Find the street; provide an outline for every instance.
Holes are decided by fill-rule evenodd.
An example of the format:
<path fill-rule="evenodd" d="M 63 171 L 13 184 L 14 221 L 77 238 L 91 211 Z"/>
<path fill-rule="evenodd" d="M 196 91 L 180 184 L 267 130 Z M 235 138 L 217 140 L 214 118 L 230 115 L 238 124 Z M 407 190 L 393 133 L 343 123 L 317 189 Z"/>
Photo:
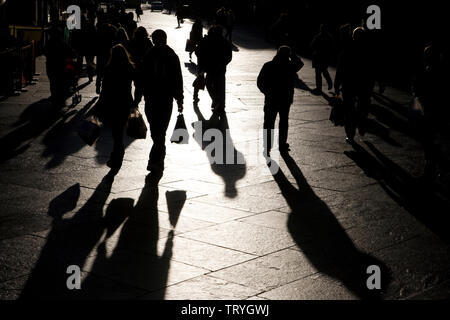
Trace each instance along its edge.
<path fill-rule="evenodd" d="M 200 92 L 199 110 L 194 110 L 192 100 L 196 66 L 184 49 L 192 24 L 189 19 L 178 29 L 176 16 L 145 10 L 138 25 L 146 27 L 148 32 L 163 28 L 168 33 L 168 44 L 179 55 L 184 79 L 184 114 L 190 135 L 188 144 L 169 143 L 177 117 L 176 103 L 167 134 L 167 154 L 164 174 L 158 185 L 147 179 L 147 160 L 152 143 L 149 133 L 144 141 L 127 138 L 124 162 L 118 174 L 112 178 L 106 165 L 112 146 L 111 131 L 105 126 L 96 145 L 90 147 L 81 140 L 76 130 L 97 99 L 95 81 L 81 88 L 82 102 L 62 115 L 49 116 L 46 101 L 50 94 L 43 55 L 37 61 L 38 81 L 24 92 L 0 102 L 0 138 L 10 148 L 0 163 L 0 299 L 35 298 L 99 299 L 288 300 L 333 299 L 339 300 L 373 298 L 392 299 L 434 299 L 450 297 L 449 205 L 447 200 L 424 189 L 420 182 L 424 164 L 423 149 L 419 140 L 408 134 L 406 112 L 411 96 L 389 87 L 383 95 L 374 94 L 369 130 L 364 137 L 356 136 L 357 147 L 346 144 L 344 127 L 336 127 L 329 121 L 330 107 L 325 97 L 313 95 L 308 88 L 315 88 L 315 79 L 310 60 L 304 58 L 305 65 L 298 74 L 301 82 L 296 90 L 289 121 L 290 156 L 282 157 L 275 149 L 272 155 L 280 169 L 272 172 L 262 155 L 263 97 L 256 85 L 256 79 L 263 64 L 273 58 L 276 52 L 256 31 L 237 27 L 233 36 L 234 52 L 226 76 L 227 147 L 243 161 L 212 165 L 198 138 L 198 123 L 211 116 L 211 101 L 206 90 Z M 81 271 L 81 289 L 66 290 L 67 266 L 78 266 Z M 368 266 L 379 266 L 382 288 L 367 290 Z M 336 70 L 329 68 L 332 79 Z M 139 109 L 144 115 L 144 101 Z"/>

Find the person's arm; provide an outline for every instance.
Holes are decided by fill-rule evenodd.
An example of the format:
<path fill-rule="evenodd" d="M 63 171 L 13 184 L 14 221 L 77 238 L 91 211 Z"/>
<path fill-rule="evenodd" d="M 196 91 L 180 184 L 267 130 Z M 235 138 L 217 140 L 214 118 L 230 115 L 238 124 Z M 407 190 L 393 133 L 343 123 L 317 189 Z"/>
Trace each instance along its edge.
<path fill-rule="evenodd" d="M 183 102 L 184 98 L 183 89 L 183 80 L 181 67 L 180 62 L 178 56 L 174 55 L 174 62 L 175 72 L 174 77 L 175 75 L 175 86 L 174 97 L 177 102 L 178 108 L 178 112 L 183 112 Z"/>
<path fill-rule="evenodd" d="M 300 57 L 299 57 L 292 51 L 291 57 L 291 61 L 293 65 L 295 72 L 298 72 L 304 65 L 304 64 Z"/>
<path fill-rule="evenodd" d="M 262 68 L 257 78 L 257 86 L 260 91 L 264 94 L 268 93 L 267 92 L 267 88 L 266 86 L 267 80 L 267 64 L 265 64 Z"/>

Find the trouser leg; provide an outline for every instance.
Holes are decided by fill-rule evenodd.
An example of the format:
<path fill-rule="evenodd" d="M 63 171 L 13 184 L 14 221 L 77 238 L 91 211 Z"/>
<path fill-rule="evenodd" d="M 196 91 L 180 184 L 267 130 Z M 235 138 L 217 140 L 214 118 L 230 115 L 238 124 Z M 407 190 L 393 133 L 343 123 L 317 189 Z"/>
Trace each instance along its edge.
<path fill-rule="evenodd" d="M 279 149 L 282 150 L 287 150 L 288 148 L 287 137 L 288 139 L 288 130 L 289 122 L 288 124 L 289 117 L 290 105 L 285 105 L 287 106 L 281 106 L 279 113 L 280 120 L 279 125 Z"/>
<path fill-rule="evenodd" d="M 276 121 L 277 111 L 275 107 L 275 106 L 269 103 L 266 103 L 264 107 L 264 122 L 263 126 L 264 132 L 263 134 L 264 152 L 266 154 L 270 153 L 271 149 L 273 145 L 274 133 L 275 119 Z"/>
<path fill-rule="evenodd" d="M 345 130 L 347 138 L 352 139 L 354 139 L 356 132 L 357 117 L 357 113 L 355 105 L 355 96 L 352 94 L 348 93 L 344 93 L 343 96 L 344 105 L 345 111 Z"/>
<path fill-rule="evenodd" d="M 322 77 L 320 68 L 316 67 L 315 70 L 315 75 L 316 87 L 318 90 L 322 90 Z"/>
<path fill-rule="evenodd" d="M 159 168 L 161 171 L 164 170 L 164 160 L 166 153 L 166 148 L 165 144 L 166 134 L 170 120 L 172 112 L 173 106 L 172 101 L 167 101 L 160 103 L 152 102 L 151 105 L 146 102 L 145 111 L 150 127 L 150 131 L 151 137 L 153 141 L 153 145 L 150 152 L 149 159 L 149 165 L 151 165 Z"/>
<path fill-rule="evenodd" d="M 331 90 L 332 88 L 332 80 L 327 68 L 324 68 L 323 71 L 323 75 L 327 82 L 328 86 L 328 90 Z"/>

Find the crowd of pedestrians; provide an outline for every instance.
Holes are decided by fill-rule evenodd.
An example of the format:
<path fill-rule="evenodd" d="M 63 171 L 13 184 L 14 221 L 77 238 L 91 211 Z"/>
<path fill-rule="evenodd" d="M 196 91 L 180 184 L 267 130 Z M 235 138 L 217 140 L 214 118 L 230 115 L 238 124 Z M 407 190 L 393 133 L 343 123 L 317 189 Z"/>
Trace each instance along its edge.
<path fill-rule="evenodd" d="M 108 165 L 113 168 L 120 168 L 124 154 L 123 136 L 128 116 L 143 98 L 153 144 L 149 157 L 148 170 L 162 173 L 164 166 L 166 133 L 172 114 L 173 100 L 177 101 L 178 112 L 182 112 L 184 103 L 182 70 L 178 56 L 167 44 L 167 34 L 159 28 L 150 35 L 144 27 L 138 27 L 132 12 L 125 13 L 124 8 L 112 8 L 107 12 L 82 12 L 83 29 L 72 32 L 69 41 L 65 41 L 62 29 L 55 25 L 46 49 L 47 67 L 53 103 L 57 105 L 63 105 L 70 85 L 68 73 L 81 73 L 84 58 L 86 62 L 89 81 L 96 75 L 96 91 L 99 95 L 99 114 L 107 115 L 111 123 L 114 145 Z M 328 91 L 337 97 L 342 97 L 345 116 L 344 124 L 347 142 L 354 145 L 356 130 L 362 136 L 367 132 L 367 120 L 373 91 L 377 82 L 382 93 L 384 88 L 383 78 L 366 29 L 362 25 L 353 29 L 349 23 L 339 28 L 339 43 L 335 44 L 327 25 L 323 23 L 310 44 L 316 87 L 312 93 L 322 95 L 322 76 L 326 81 Z M 270 158 L 275 120 L 279 115 L 279 152 L 289 152 L 288 129 L 289 110 L 292 103 L 297 74 L 304 64 L 293 48 L 287 23 L 287 14 L 282 14 L 271 30 L 271 36 L 278 49 L 276 56 L 262 67 L 257 80 L 257 86 L 265 96 L 264 113 L 264 155 Z M 212 120 L 219 121 L 225 118 L 226 100 L 226 69 L 232 58 L 232 33 L 234 25 L 234 16 L 232 11 L 223 7 L 216 12 L 214 23 L 204 37 L 202 19 L 196 18 L 189 35 L 190 47 L 186 46 L 191 62 L 193 53 L 197 56 L 198 73 L 193 97 L 195 106 L 198 102 L 198 89 L 205 85 L 211 98 Z M 433 144 L 433 125 L 439 117 L 438 106 L 443 100 L 441 84 L 442 75 L 439 71 L 444 61 L 439 49 L 431 46 L 424 51 L 424 67 L 416 82 L 414 94 L 422 100 L 425 110 L 425 124 L 424 145 L 427 164 L 426 173 L 432 175 L 435 171 L 435 148 Z M 332 61 L 338 61 L 334 82 L 327 70 Z M 179 27 L 185 15 L 180 6 L 177 11 Z M 139 5 L 135 13 L 142 14 Z M 134 82 L 134 95 L 131 87 Z"/>

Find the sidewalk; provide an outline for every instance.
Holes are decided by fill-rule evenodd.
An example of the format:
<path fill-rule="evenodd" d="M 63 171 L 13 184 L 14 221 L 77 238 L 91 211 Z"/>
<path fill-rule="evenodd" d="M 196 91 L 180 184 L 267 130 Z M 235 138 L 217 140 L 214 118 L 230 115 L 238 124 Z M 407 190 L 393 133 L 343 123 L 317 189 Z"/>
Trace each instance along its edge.
<path fill-rule="evenodd" d="M 450 256 L 448 232 L 448 203 L 423 189 L 416 182 L 423 169 L 423 151 L 419 142 L 407 135 L 404 113 L 375 98 L 370 131 L 356 140 L 360 147 L 355 149 L 345 143 L 343 127 L 334 127 L 328 119 L 330 108 L 323 97 L 314 96 L 308 91 L 297 89 L 290 116 L 290 158 L 275 157 L 280 167 L 278 174 L 272 176 L 258 147 L 263 118 L 263 96 L 256 87 L 256 78 L 263 64 L 272 58 L 276 52 L 261 39 L 253 37 L 244 30 L 236 30 L 234 37 L 237 48 L 227 73 L 227 112 L 229 139 L 235 151 L 245 159 L 245 164 L 227 165 L 211 165 L 205 152 L 193 138 L 194 128 L 189 125 L 199 120 L 192 106 L 193 67 L 184 48 L 191 24 L 187 22 L 177 30 L 175 17 L 145 10 L 139 25 L 145 26 L 150 33 L 158 27 L 167 31 L 169 44 L 180 57 L 185 83 L 185 116 L 191 136 L 188 145 L 167 144 L 166 170 L 158 186 L 148 180 L 146 167 L 152 140 L 126 140 L 125 162 L 118 175 L 112 178 L 106 165 L 112 146 L 110 132 L 105 128 L 94 147 L 85 146 L 75 130 L 97 98 L 93 82 L 81 90 L 82 102 L 62 116 L 49 116 L 45 99 L 50 95 L 43 56 L 37 59 L 39 82 L 20 95 L 0 102 L 0 141 L 9 145 L 8 158 L 0 163 L 0 299 L 15 299 L 21 295 L 27 297 L 85 299 L 356 299 L 365 297 L 360 288 L 366 285 L 361 273 L 374 264 L 381 267 L 383 282 L 389 278 L 385 269 L 390 270 L 390 284 L 380 295 L 383 299 L 448 298 L 450 290 Z M 83 270 L 81 290 L 67 291 L 68 265 L 77 265 Z M 308 87 L 314 88 L 314 72 L 309 61 L 305 59 L 305 66 L 298 74 Z M 385 96 L 405 107 L 409 102 L 409 96 L 388 87 Z M 207 92 L 200 91 L 200 111 L 206 119 L 211 115 Z M 176 120 L 174 113 L 168 132 L 168 141 Z"/>

